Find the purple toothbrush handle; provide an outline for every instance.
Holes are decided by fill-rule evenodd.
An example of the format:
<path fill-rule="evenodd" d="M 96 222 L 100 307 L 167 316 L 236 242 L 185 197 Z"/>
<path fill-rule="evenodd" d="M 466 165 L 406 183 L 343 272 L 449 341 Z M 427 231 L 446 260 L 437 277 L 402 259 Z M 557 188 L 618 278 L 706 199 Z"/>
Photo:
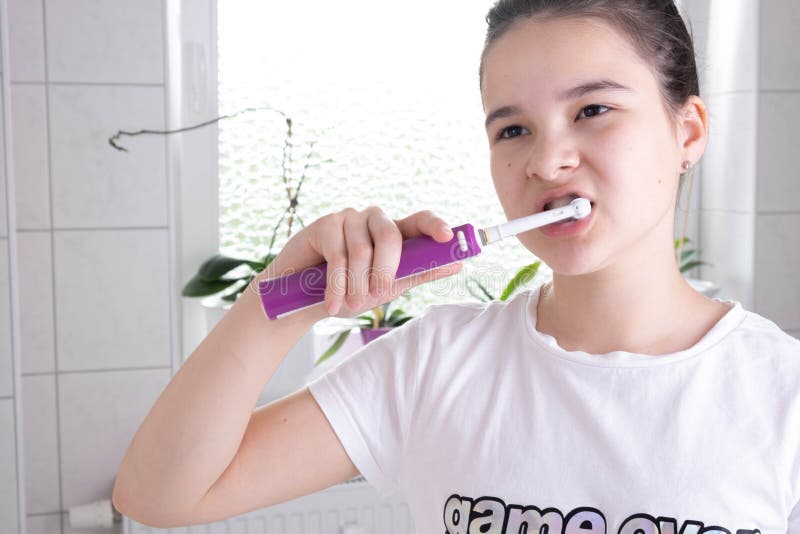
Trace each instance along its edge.
<path fill-rule="evenodd" d="M 401 255 L 395 279 L 402 278 L 474 256 L 481 252 L 474 228 L 470 223 L 452 228 L 454 237 L 449 242 L 438 242 L 429 236 L 421 236 L 404 240 L 402 244 Z M 264 310 L 269 319 L 273 320 L 289 313 L 323 301 L 327 282 L 327 262 L 288 275 L 259 282 L 259 292 Z M 463 245 L 459 245 L 459 232 L 463 234 Z"/>

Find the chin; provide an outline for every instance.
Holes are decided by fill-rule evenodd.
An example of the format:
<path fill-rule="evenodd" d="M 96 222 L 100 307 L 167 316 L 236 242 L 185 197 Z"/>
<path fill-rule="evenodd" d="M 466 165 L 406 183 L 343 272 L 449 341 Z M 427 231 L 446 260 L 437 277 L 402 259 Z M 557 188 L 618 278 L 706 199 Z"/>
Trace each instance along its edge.
<path fill-rule="evenodd" d="M 530 251 L 542 261 L 556 274 L 563 276 L 577 276 L 589 274 L 601 269 L 604 263 L 602 258 L 592 252 L 586 244 L 575 241 L 573 246 L 568 246 L 563 240 L 557 248 L 550 243 L 523 243 L 526 247 Z"/>

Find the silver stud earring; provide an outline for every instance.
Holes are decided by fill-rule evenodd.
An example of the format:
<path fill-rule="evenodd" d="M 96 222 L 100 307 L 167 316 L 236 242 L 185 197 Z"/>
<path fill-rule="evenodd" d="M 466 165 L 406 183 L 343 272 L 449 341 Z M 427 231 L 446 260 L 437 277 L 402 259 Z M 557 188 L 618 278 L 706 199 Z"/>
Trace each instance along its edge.
<path fill-rule="evenodd" d="M 684 173 L 689 171 L 693 166 L 693 164 L 691 161 L 687 160 L 682 163 L 682 169 Z"/>

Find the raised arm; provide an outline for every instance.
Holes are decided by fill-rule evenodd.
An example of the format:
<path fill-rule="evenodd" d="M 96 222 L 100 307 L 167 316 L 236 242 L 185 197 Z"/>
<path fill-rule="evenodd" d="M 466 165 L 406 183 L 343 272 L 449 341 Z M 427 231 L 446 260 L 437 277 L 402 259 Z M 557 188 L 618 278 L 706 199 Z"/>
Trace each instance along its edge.
<path fill-rule="evenodd" d="M 402 239 L 424 234 L 445 242 L 453 236 L 438 226 L 445 222 L 426 210 L 394 222 L 375 207 L 360 212 L 350 209 L 323 217 L 294 236 L 259 278 L 329 262 L 325 301 L 271 322 L 261 310 L 260 296 L 247 289 L 171 379 L 132 439 L 118 472 L 112 500 L 119 511 L 143 524 L 163 528 L 210 522 L 295 498 L 352 478 L 358 473 L 307 388 L 254 410 L 257 400 L 283 358 L 313 323 L 329 315 L 325 305 L 335 303 L 334 314 L 347 318 L 395 298 L 410 287 L 459 272 L 460 262 L 394 281 Z M 365 273 L 370 267 L 391 275 L 392 284 L 382 297 L 372 295 L 374 286 L 342 273 Z"/>

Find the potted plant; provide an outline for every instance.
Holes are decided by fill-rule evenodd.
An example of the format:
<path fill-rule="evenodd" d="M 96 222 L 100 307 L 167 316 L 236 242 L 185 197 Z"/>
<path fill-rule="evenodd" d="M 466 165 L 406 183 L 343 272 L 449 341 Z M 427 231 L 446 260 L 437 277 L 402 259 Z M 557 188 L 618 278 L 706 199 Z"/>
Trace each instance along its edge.
<path fill-rule="evenodd" d="M 697 291 L 709 297 L 713 297 L 719 290 L 719 286 L 713 282 L 685 276 L 686 272 L 701 265 L 714 265 L 698 259 L 700 251 L 692 248 L 684 248 L 685 245 L 691 242 L 689 238 L 684 237 L 675 240 L 674 245 L 676 252 L 676 260 L 679 266 L 679 271 L 683 274 L 688 283 Z"/>
<path fill-rule="evenodd" d="M 389 309 L 399 300 L 396 299 L 371 309 L 365 313 L 354 318 L 354 322 L 347 323 L 328 337 L 338 336 L 330 346 L 315 362 L 315 366 L 321 364 L 336 354 L 348 338 L 355 327 L 359 328 L 362 344 L 366 344 L 397 327 L 401 326 L 414 317 L 397 306 L 390 313 Z M 409 299 L 409 290 L 400 295 L 404 299 Z"/>

